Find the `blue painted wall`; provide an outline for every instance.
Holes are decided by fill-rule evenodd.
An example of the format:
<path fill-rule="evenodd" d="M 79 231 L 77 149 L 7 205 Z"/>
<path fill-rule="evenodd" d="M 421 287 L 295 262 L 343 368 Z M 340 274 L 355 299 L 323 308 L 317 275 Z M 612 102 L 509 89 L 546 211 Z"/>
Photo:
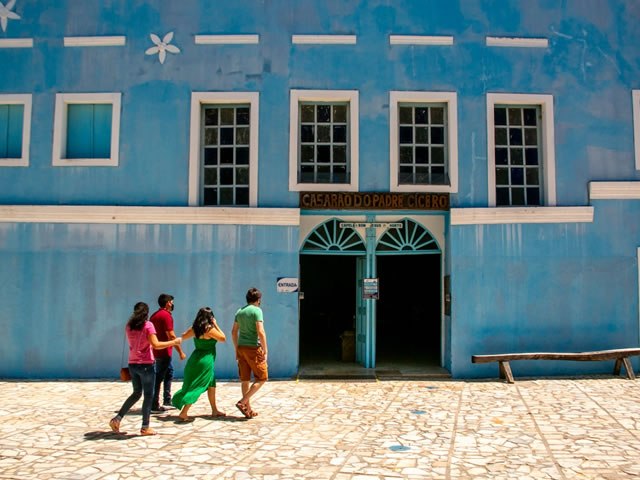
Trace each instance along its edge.
<path fill-rule="evenodd" d="M 288 191 L 289 97 L 290 89 L 356 89 L 360 100 L 360 191 L 389 191 L 389 90 L 455 91 L 458 95 L 459 191 L 451 196 L 452 207 L 487 207 L 486 92 L 542 93 L 554 96 L 558 206 L 587 205 L 589 181 L 640 180 L 634 165 L 631 90 L 640 88 L 640 4 L 635 0 L 403 0 L 306 0 L 164 1 L 160 0 L 27 2 L 19 0 L 14 9 L 22 19 L 9 21 L 2 38 L 34 38 L 34 49 L 0 49 L 0 93 L 33 93 L 31 154 L 29 168 L 0 168 L 0 204 L 187 206 L 190 98 L 193 91 L 255 91 L 260 92 L 259 207 L 298 207 L 298 194 Z M 228 333 L 233 312 L 251 284 L 264 289 L 272 371 L 280 377 L 294 373 L 297 363 L 297 303 L 294 297 L 275 293 L 275 277 L 297 274 L 297 227 L 52 225 L 0 224 L 0 302 L 3 306 L 0 376 L 111 376 L 121 354 L 121 327 L 135 301 L 144 300 L 152 306 L 161 290 L 175 294 L 177 327 L 188 325 L 200 305 L 211 305 Z M 445 363 L 455 377 L 495 375 L 494 366 L 470 365 L 470 354 L 515 349 L 582 349 L 620 346 L 638 343 L 638 201 L 597 201 L 594 224 L 451 226 L 447 238 L 446 272 L 451 274 L 453 312 L 446 320 Z M 51 167 L 55 93 L 122 92 L 119 167 Z M 453 35 L 453 47 L 389 46 L 389 34 Z M 329 46 L 291 45 L 292 34 L 356 34 L 357 45 Z M 259 45 L 195 46 L 195 34 L 244 34 L 259 33 Z M 63 36 L 125 35 L 125 47 L 64 48 Z M 489 48 L 485 36 L 549 37 L 548 49 Z M 172 32 L 181 54 L 169 54 L 164 66 L 143 52 L 152 45 L 148 34 Z M 514 372 L 605 371 L 607 364 L 514 364 Z M 220 347 L 219 375 L 233 374 L 232 347 Z"/>
<path fill-rule="evenodd" d="M 480 377 L 496 375 L 497 364 L 473 365 L 470 355 L 491 353 L 553 351 L 572 352 L 639 346 L 638 264 L 637 249 L 640 245 L 640 201 L 596 201 L 594 223 L 460 226 L 450 228 L 454 252 L 452 256 L 453 324 L 453 358 L 452 371 L 456 377 Z M 512 368 L 514 375 L 601 372 L 611 373 L 614 362 L 513 362 Z M 625 232 L 625 235 L 612 235 L 612 232 Z"/>
<path fill-rule="evenodd" d="M 239 0 L 223 4 L 202 0 L 186 0 L 173 4 L 158 0 L 102 1 L 67 0 L 48 5 L 19 1 L 15 8 L 23 19 L 10 21 L 0 38 L 34 37 L 34 49 L 0 49 L 0 93 L 34 93 L 31 166 L 27 169 L 1 169 L 0 202 L 10 204 L 75 204 L 186 205 L 190 95 L 192 91 L 260 91 L 259 206 L 297 206 L 297 196 L 288 191 L 289 89 L 357 89 L 360 93 L 360 188 L 364 191 L 388 191 L 388 96 L 390 90 L 442 90 L 458 92 L 459 112 L 460 189 L 452 198 L 452 206 L 485 206 L 487 202 L 486 129 L 486 92 L 543 93 L 554 95 L 558 178 L 558 204 L 586 204 L 586 184 L 589 180 L 640 179 L 634 168 L 630 89 L 639 87 L 640 8 L 635 0 L 507 1 L 499 3 L 478 0 L 348 1 L 277 1 Z M 122 124 L 119 168 L 51 167 L 52 124 L 55 93 L 122 92 Z M 228 34 L 259 33 L 260 45 L 203 46 L 194 44 L 194 35 L 205 33 Z M 63 48 L 63 37 L 80 35 L 126 35 L 126 47 Z M 454 46 L 429 47 L 389 45 L 388 34 L 454 35 Z M 490 48 L 485 45 L 485 36 L 549 37 L 549 49 Z M 292 45 L 291 34 L 357 34 L 357 45 L 327 46 Z M 143 52 L 152 45 L 149 33 L 163 34 L 175 31 L 172 43 L 181 49 L 180 55 L 169 54 L 164 66 Z"/>
<path fill-rule="evenodd" d="M 216 226 L 0 224 L 0 288 L 3 307 L 0 377 L 56 377 L 69 378 L 114 377 L 121 362 L 125 324 L 136 302 L 144 300 L 155 312 L 159 293 L 167 292 L 175 296 L 175 331 L 179 335 L 190 326 L 199 307 L 210 306 L 230 341 L 219 346 L 216 372 L 219 378 L 237 378 L 237 368 L 230 334 L 236 309 L 245 304 L 245 292 L 254 285 L 263 292 L 263 308 L 268 339 L 270 371 L 273 377 L 291 377 L 297 370 L 297 346 L 291 340 L 298 338 L 297 295 L 276 292 L 276 277 L 298 276 L 297 227 Z M 176 374 L 181 375 L 184 364 L 175 356 Z M 193 343 L 189 341 L 184 351 L 191 352 Z"/>

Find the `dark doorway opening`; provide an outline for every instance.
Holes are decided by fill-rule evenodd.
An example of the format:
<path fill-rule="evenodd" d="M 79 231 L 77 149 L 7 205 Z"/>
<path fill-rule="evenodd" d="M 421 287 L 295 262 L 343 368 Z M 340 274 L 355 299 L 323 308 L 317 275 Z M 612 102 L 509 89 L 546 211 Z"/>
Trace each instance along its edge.
<path fill-rule="evenodd" d="M 300 364 L 341 361 L 342 353 L 342 344 L 341 335 L 346 331 L 355 329 L 356 261 L 356 257 L 340 255 L 300 255 L 300 290 L 305 296 L 300 301 L 300 339 L 299 344 Z"/>
<path fill-rule="evenodd" d="M 377 257 L 377 275 L 379 279 L 380 298 L 377 302 L 376 325 L 376 364 L 380 365 L 389 362 L 413 362 L 428 365 L 440 365 L 441 327 L 441 254 L 430 255 L 393 255 Z"/>

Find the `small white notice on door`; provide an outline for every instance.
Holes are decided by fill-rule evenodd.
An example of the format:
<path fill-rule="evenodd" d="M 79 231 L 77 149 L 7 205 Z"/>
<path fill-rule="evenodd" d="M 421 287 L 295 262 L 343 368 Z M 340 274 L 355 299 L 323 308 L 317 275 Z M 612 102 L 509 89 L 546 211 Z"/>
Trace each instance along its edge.
<path fill-rule="evenodd" d="M 277 292 L 282 293 L 293 293 L 298 292 L 299 288 L 299 279 L 294 277 L 279 277 L 277 280 Z"/>

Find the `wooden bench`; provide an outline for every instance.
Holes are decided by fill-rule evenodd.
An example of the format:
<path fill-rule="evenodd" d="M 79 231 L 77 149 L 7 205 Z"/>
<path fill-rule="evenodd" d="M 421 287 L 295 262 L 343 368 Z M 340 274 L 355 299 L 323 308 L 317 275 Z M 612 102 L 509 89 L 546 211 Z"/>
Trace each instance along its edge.
<path fill-rule="evenodd" d="M 550 352 L 528 353 L 515 353 L 483 355 L 472 355 L 472 363 L 484 363 L 499 362 L 499 368 L 500 378 L 505 379 L 509 383 L 514 383 L 513 375 L 509 363 L 510 361 L 519 360 L 561 360 L 584 361 L 616 360 L 613 375 L 619 375 L 623 364 L 628 379 L 635 379 L 635 375 L 629 357 L 640 355 L 640 348 L 627 348 L 623 349 L 617 349 L 597 351 L 573 353 L 554 353 Z"/>

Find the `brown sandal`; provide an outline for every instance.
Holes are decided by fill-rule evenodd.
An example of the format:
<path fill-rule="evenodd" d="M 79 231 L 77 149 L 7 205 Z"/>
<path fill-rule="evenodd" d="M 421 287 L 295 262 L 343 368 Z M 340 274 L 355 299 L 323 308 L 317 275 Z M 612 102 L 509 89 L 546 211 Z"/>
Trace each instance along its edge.
<path fill-rule="evenodd" d="M 157 435 L 157 432 L 153 429 L 150 427 L 146 427 L 148 428 L 142 428 L 140 431 L 140 435 L 143 436 L 148 436 Z"/>
<path fill-rule="evenodd" d="M 243 405 L 240 401 L 235 404 L 235 405 L 238 410 L 244 415 L 244 417 L 248 419 L 253 417 L 252 416 L 251 412 L 249 409 L 246 405 Z"/>
<path fill-rule="evenodd" d="M 120 433 L 120 429 L 119 431 L 120 425 L 120 421 L 115 418 L 114 418 L 109 421 L 109 425 L 112 431 L 116 433 Z"/>

